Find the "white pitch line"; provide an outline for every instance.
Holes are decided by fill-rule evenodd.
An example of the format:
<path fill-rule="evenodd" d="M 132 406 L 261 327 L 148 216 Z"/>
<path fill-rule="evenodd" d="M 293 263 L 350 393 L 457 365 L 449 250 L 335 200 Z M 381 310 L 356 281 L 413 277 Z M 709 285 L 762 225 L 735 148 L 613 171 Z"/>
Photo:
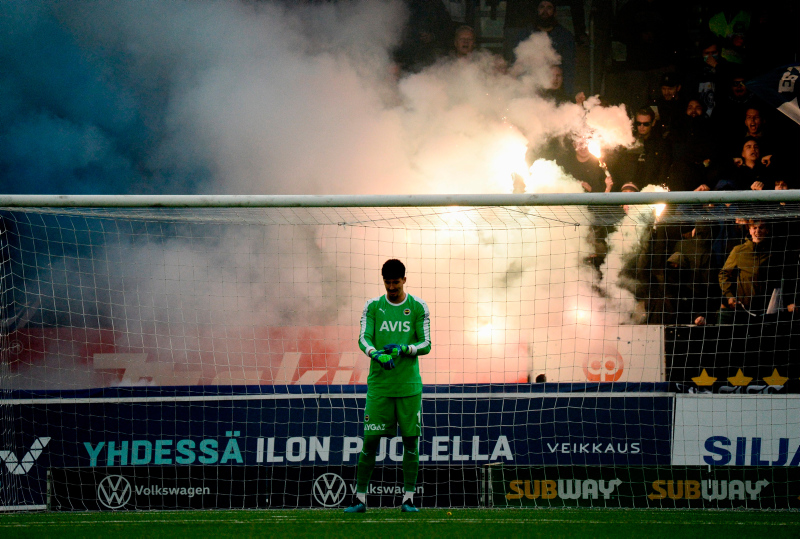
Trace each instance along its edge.
<path fill-rule="evenodd" d="M 101 520 L 56 522 L 18 523 L 0 523 L 0 528 L 12 528 L 46 526 L 51 527 L 59 527 L 79 525 L 140 524 L 204 524 L 208 523 L 223 524 L 252 524 L 296 522 L 300 523 L 323 524 L 330 523 L 334 524 L 351 523 L 405 523 L 409 522 L 438 523 L 449 522 L 454 523 L 515 524 L 539 523 L 574 524 L 596 524 L 600 525 L 613 524 L 609 521 L 603 520 L 544 519 L 535 518 L 517 519 L 484 519 L 476 518 L 466 519 L 455 517 L 428 519 L 396 517 L 398 518 L 365 519 L 345 518 L 336 520 L 328 519 L 310 519 L 299 517 L 282 517 L 274 518 L 243 520 L 233 520 L 215 519 L 155 520 L 151 519 L 143 520 Z M 664 525 L 727 525 L 748 526 L 752 525 L 765 526 L 795 527 L 800 526 L 800 522 L 787 522 L 779 523 L 767 521 L 733 521 L 683 522 L 651 520 L 626 523 L 633 525 L 643 524 Z"/>

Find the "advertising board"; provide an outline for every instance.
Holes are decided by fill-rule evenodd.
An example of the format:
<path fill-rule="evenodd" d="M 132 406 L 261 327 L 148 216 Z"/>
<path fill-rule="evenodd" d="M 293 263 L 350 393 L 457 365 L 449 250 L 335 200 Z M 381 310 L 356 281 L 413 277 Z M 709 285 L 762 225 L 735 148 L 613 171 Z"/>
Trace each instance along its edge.
<path fill-rule="evenodd" d="M 673 465 L 735 466 L 791 466 L 796 467 L 800 465 L 800 395 L 690 395 L 678 394 L 676 398 L 674 437 L 671 461 Z"/>
<path fill-rule="evenodd" d="M 86 395 L 51 398 L 22 398 L 9 401 L 9 417 L 13 417 L 9 447 L 0 448 L 0 459 L 15 479 L 4 499 L 18 500 L 14 505 L 44 505 L 48 468 L 158 468 L 254 466 L 272 469 L 301 466 L 355 466 L 362 443 L 364 394 L 333 386 L 288 388 L 271 387 L 244 391 L 174 388 L 106 389 Z M 421 466 L 465 468 L 491 463 L 523 465 L 596 465 L 620 466 L 669 465 L 673 399 L 662 393 L 590 393 L 582 392 L 532 393 L 529 385 L 508 385 L 484 389 L 473 386 L 439 386 L 423 395 L 420 459 Z M 378 466 L 399 465 L 403 459 L 401 438 L 383 439 L 377 456 Z"/>
<path fill-rule="evenodd" d="M 49 508 L 53 510 L 166 510 L 175 509 L 251 509 L 269 507 L 267 468 L 255 466 L 148 466 L 139 467 L 55 468 L 50 471 L 50 499 Z"/>
<path fill-rule="evenodd" d="M 482 483 L 488 490 L 485 498 L 491 507 L 578 507 L 649 508 L 720 508 L 782 509 L 799 508 L 800 470 L 795 468 L 675 466 L 655 467 L 609 467 L 595 466 L 521 467 L 489 464 L 485 468 L 486 480 Z"/>

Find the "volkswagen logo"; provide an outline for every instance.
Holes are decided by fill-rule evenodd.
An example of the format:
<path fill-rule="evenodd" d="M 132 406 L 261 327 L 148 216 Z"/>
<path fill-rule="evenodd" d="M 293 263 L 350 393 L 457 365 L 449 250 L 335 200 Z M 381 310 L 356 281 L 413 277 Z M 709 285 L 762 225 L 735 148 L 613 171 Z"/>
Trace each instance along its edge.
<path fill-rule="evenodd" d="M 98 501 L 104 506 L 110 509 L 120 509 L 129 502 L 132 494 L 132 488 L 130 483 L 125 477 L 118 475 L 109 475 L 102 480 L 98 486 L 97 493 Z"/>
<path fill-rule="evenodd" d="M 345 482 L 339 475 L 332 473 L 327 473 L 318 477 L 314 482 L 312 489 L 314 499 L 320 504 L 325 507 L 334 507 L 339 505 L 346 497 L 347 488 Z"/>

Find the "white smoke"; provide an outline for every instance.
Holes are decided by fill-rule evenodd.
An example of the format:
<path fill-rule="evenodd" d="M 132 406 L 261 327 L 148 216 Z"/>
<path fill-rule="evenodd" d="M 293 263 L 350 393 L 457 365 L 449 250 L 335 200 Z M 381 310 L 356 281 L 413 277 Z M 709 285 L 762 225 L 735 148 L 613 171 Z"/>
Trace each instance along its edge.
<path fill-rule="evenodd" d="M 519 46 L 517 63 L 509 69 L 487 52 L 470 61 L 445 60 L 416 74 L 397 75 L 390 52 L 398 42 L 406 15 L 401 1 L 355 1 L 292 6 L 277 2 L 132 0 L 58 2 L 41 0 L 4 3 L 0 40 L 10 67 L 3 81 L 1 160 L 7 170 L 20 171 L 24 187 L 38 192 L 292 194 L 451 193 L 511 193 L 513 173 L 524 175 L 527 192 L 580 192 L 580 185 L 552 163 L 539 161 L 528 171 L 526 151 L 564 134 L 597 138 L 606 149 L 634 142 L 624 107 L 601 107 L 597 98 L 558 106 L 538 96 L 558 58 L 544 35 L 534 35 Z M 584 232 L 590 219 L 583 217 L 569 233 L 559 227 L 513 231 L 471 232 L 428 245 L 436 259 L 430 262 L 403 239 L 373 256 L 343 251 L 337 235 L 326 245 L 321 233 L 296 232 L 291 241 L 301 249 L 284 251 L 281 239 L 223 231 L 211 240 L 124 238 L 82 258 L 104 285 L 94 291 L 79 281 L 72 260 L 57 261 L 51 274 L 36 276 L 39 283 L 58 282 L 62 289 L 43 302 L 56 312 L 65 298 L 72 299 L 71 324 L 89 319 L 123 328 L 132 339 L 160 323 L 178 326 L 226 324 L 268 325 L 354 323 L 365 295 L 379 295 L 379 267 L 387 256 L 406 258 L 413 277 L 436 313 L 457 286 L 467 286 L 468 294 L 459 296 L 466 310 L 451 317 L 441 331 L 464 332 L 463 347 L 508 335 L 520 342 L 520 330 L 554 322 L 540 312 L 573 312 L 577 298 L 592 298 L 590 308 L 599 311 L 594 273 L 579 259 L 591 250 Z M 465 240 L 479 245 L 481 263 L 493 259 L 488 277 L 465 270 L 466 283 L 444 284 L 438 276 L 469 260 Z M 632 299 L 621 291 L 611 296 L 625 313 Z M 490 364 L 460 367 L 491 372 Z M 464 350 L 439 355 L 451 359 Z M 298 312 L 297 302 L 313 304 Z M 442 264 L 442 248 L 450 255 Z"/>

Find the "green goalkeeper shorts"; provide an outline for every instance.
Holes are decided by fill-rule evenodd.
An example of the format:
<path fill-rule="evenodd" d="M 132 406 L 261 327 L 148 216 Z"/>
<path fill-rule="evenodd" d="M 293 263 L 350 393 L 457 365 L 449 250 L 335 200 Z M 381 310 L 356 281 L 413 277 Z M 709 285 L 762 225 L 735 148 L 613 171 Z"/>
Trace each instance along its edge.
<path fill-rule="evenodd" d="M 365 408 L 364 429 L 364 435 L 376 435 L 392 437 L 397 436 L 397 427 L 399 426 L 400 435 L 407 437 L 421 436 L 421 411 L 422 393 L 413 396 L 402 397 L 368 396 Z"/>

